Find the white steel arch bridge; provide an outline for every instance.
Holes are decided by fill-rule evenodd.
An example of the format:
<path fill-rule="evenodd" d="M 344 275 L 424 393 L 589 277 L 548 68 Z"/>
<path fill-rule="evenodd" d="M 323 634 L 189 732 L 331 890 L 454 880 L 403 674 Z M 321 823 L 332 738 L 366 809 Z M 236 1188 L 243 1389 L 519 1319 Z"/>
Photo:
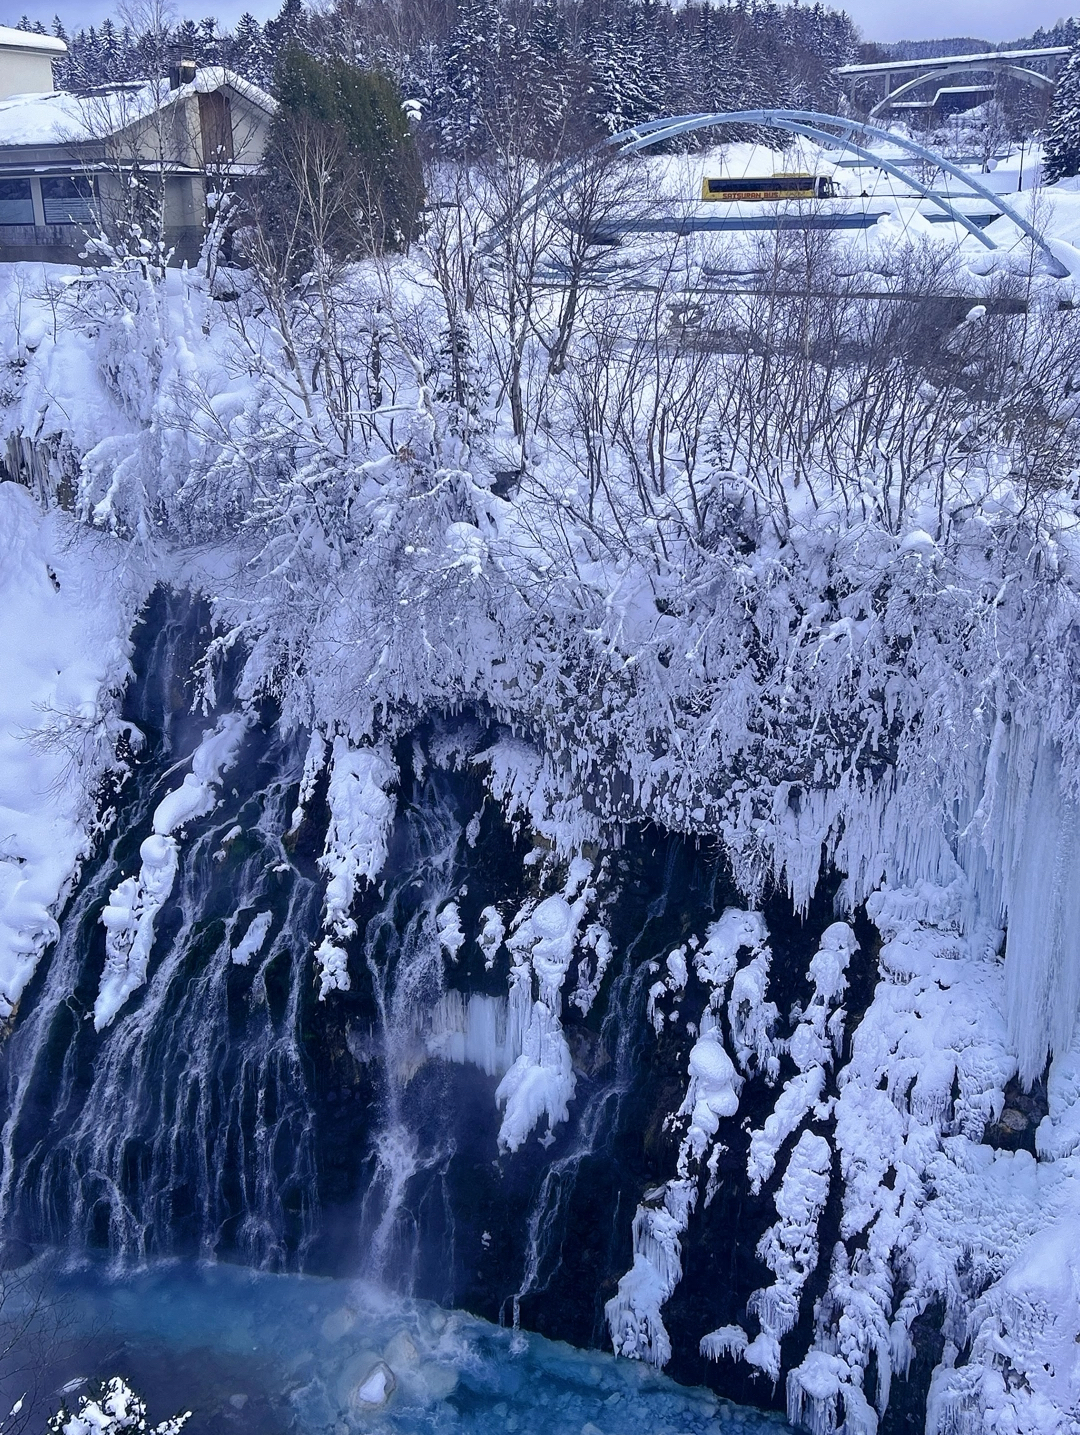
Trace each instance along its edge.
<path fill-rule="evenodd" d="M 961 227 L 989 251 L 999 249 L 998 243 L 961 207 L 959 200 L 976 198 L 991 206 L 998 215 L 1009 219 L 1034 246 L 1050 275 L 1063 278 L 1070 272 L 1054 252 L 1045 235 L 1024 215 L 977 176 L 911 139 L 862 120 L 810 111 L 779 109 L 756 110 L 694 113 L 672 116 L 641 123 L 607 138 L 601 146 L 626 157 L 703 129 L 730 127 L 769 129 L 810 139 L 825 148 L 856 156 L 868 166 L 878 168 L 910 188 L 914 195 L 936 207 L 945 218 Z M 574 157 L 543 178 L 524 198 L 523 209 L 539 208 L 546 198 L 569 185 L 578 160 Z M 957 194 L 942 193 L 926 182 L 920 171 L 926 166 L 951 178 L 960 187 Z M 490 231 L 482 250 L 492 253 L 507 230 L 505 221 Z M 815 228 L 815 216 L 812 210 L 794 221 Z"/>

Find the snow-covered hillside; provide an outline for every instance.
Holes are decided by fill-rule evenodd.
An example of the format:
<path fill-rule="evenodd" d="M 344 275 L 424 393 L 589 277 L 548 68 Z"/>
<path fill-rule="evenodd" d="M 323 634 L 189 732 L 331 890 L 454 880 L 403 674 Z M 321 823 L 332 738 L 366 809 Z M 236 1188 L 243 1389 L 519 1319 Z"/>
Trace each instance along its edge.
<path fill-rule="evenodd" d="M 44 948 L 56 938 L 56 918 L 81 858 L 89 851 L 95 825 L 101 817 L 99 785 L 115 758 L 118 737 L 116 703 L 128 676 L 128 634 L 146 589 L 113 540 L 77 541 L 73 524 L 62 515 L 44 516 L 26 488 L 0 482 L 0 946 L 0 1017 L 10 1018 Z"/>

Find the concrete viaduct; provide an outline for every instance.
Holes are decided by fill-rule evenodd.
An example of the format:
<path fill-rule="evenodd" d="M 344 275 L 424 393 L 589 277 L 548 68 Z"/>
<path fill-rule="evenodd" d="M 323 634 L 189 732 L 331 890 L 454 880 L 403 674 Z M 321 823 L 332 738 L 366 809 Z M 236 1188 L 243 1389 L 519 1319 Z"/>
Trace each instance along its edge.
<path fill-rule="evenodd" d="M 912 98 L 920 88 L 936 82 L 939 87 L 933 98 L 922 103 L 929 108 L 948 87 L 948 81 L 981 75 L 1007 75 L 1029 85 L 1050 92 L 1054 89 L 1057 73 L 1071 52 L 1070 47 L 1047 47 L 1036 49 L 1001 51 L 970 55 L 942 56 L 841 66 L 835 72 L 851 93 L 868 90 L 880 96 L 869 111 L 869 119 L 877 118 L 895 106 L 912 102 Z"/>

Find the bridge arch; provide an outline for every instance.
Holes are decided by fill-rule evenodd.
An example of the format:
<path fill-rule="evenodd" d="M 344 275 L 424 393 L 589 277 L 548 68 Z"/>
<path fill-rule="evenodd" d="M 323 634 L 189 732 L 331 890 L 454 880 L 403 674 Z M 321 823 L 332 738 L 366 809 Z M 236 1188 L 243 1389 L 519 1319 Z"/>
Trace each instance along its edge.
<path fill-rule="evenodd" d="M 908 163 L 927 163 L 950 175 L 1013 222 L 1037 247 L 1054 277 L 1065 277 L 1068 271 L 1053 252 L 1042 233 L 1000 196 L 977 178 L 937 153 L 901 135 L 855 119 L 808 111 L 771 109 L 746 111 L 702 113 L 670 117 L 640 124 L 608 138 L 605 143 L 619 154 L 631 154 L 683 135 L 707 128 L 735 125 L 771 128 L 813 139 L 827 147 L 844 150 L 893 175 L 935 205 L 992 251 L 999 245 L 963 213 L 947 196 L 939 195 L 917 178 L 905 164 L 884 158 L 861 141 L 877 142 L 894 146 L 910 157 Z"/>
<path fill-rule="evenodd" d="M 695 131 L 733 125 L 774 129 L 812 139 L 821 145 L 858 156 L 863 162 L 893 175 L 967 231 L 988 250 L 998 250 L 998 244 L 948 198 L 935 192 L 905 166 L 915 163 L 929 164 L 956 179 L 972 194 L 986 201 L 1031 240 L 1054 277 L 1066 277 L 1069 271 L 1056 256 L 1042 233 L 1000 196 L 972 174 L 909 138 L 880 128 L 867 121 L 809 111 L 766 109 L 730 112 L 704 112 L 668 117 L 641 123 L 609 137 L 600 144 L 620 155 L 629 155 Z M 521 210 L 526 215 L 535 213 L 548 195 L 556 194 L 568 186 L 577 161 L 575 157 L 556 167 L 521 198 Z M 479 249 L 482 254 L 492 254 L 510 226 L 508 218 L 492 227 Z M 868 146 L 873 143 L 892 145 L 908 157 L 906 161 L 887 159 Z"/>

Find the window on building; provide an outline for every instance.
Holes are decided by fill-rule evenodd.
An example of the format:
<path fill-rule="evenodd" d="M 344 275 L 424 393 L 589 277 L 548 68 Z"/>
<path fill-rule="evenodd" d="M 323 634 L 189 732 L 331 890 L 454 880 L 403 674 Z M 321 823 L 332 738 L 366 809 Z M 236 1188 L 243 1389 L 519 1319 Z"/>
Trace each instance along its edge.
<path fill-rule="evenodd" d="M 31 183 L 29 179 L 0 180 L 0 225 L 33 225 L 35 221 L 32 196 Z"/>
<path fill-rule="evenodd" d="M 41 179 L 41 185 L 45 224 L 80 224 L 92 221 L 92 188 L 89 180 L 82 177 L 53 177 Z"/>

